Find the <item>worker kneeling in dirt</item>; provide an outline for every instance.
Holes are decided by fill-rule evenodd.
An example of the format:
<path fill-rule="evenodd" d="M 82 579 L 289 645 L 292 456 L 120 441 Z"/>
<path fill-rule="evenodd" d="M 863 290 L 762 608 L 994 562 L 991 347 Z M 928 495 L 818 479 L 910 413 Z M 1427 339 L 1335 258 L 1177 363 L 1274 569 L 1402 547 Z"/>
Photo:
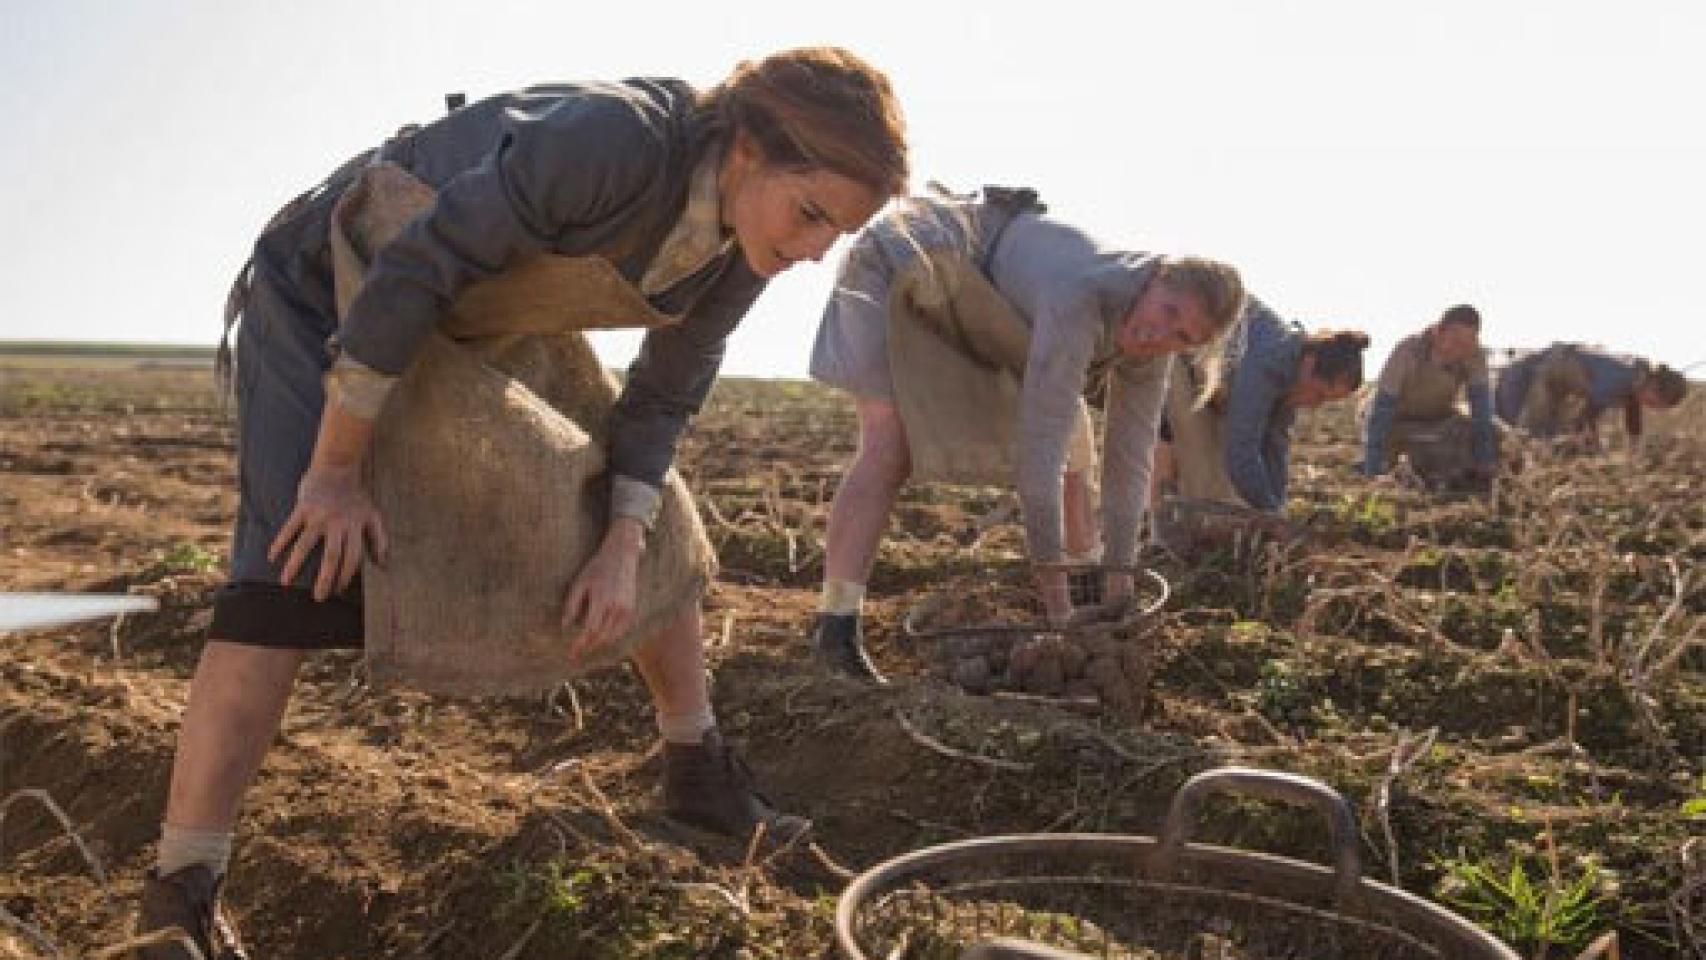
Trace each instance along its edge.
<path fill-rule="evenodd" d="M 1417 474 L 1432 487 L 1449 489 L 1485 486 L 1497 469 L 1497 441 L 1488 368 L 1479 340 L 1481 317 L 1473 305 L 1453 306 L 1426 330 L 1401 340 L 1391 352 L 1371 393 L 1358 411 L 1365 449 L 1361 469 L 1369 476 L 1384 475 L 1397 455 L 1406 455 Z M 1459 393 L 1467 402 L 1467 415 L 1459 408 Z"/>
<path fill-rule="evenodd" d="M 363 477 L 364 459 L 390 441 L 373 426 L 419 383 L 404 373 L 450 348 L 440 330 L 478 282 L 502 280 L 548 256 L 586 259 L 602 279 L 671 319 L 649 332 L 605 423 L 587 424 L 609 466 L 607 487 L 538 491 L 532 502 L 477 502 L 486 486 L 469 478 L 467 549 L 488 569 L 514 580 L 514 560 L 477 520 L 550 512 L 540 498 L 602 497 L 590 559 L 565 581 L 540 582 L 540 613 L 565 661 L 601 662 L 634 621 L 637 568 L 681 432 L 715 379 L 729 335 L 770 278 L 799 260 L 816 259 L 906 186 L 906 151 L 899 111 L 885 76 L 844 50 L 820 48 L 784 52 L 740 67 L 725 83 L 702 95 L 676 79 L 535 88 L 470 104 L 347 165 L 277 215 L 255 245 L 252 277 L 232 295 L 242 315 L 236 349 L 240 498 L 228 584 L 218 594 L 179 737 L 157 866 L 143 889 L 141 928 L 183 927 L 208 958 L 241 956 L 241 948 L 217 906 L 239 806 L 279 726 L 306 650 L 362 645 L 361 593 L 349 588 L 366 555 L 385 559 L 387 526 Z M 795 838 L 808 824 L 768 805 L 717 731 L 710 701 L 696 593 L 667 626 L 636 641 L 630 656 L 651 695 L 664 745 L 664 804 L 671 818 L 743 839 L 762 825 L 770 838 Z M 331 266 L 339 196 L 382 167 L 427 191 L 428 205 L 375 253 L 340 327 Z M 478 437 L 460 455 L 460 468 L 492 477 L 515 468 Z M 491 436 L 541 413 L 539 404 L 513 403 L 471 423 Z M 146 949 L 151 959 L 189 956 L 174 944 Z M 598 295 L 591 281 L 570 290 L 570 305 Z M 440 591 L 452 595 L 479 589 L 462 583 Z"/>
<path fill-rule="evenodd" d="M 1626 433 L 1633 442 L 1642 436 L 1644 408 L 1667 409 L 1680 405 L 1688 390 L 1685 376 L 1665 364 L 1654 365 L 1643 359 L 1574 343 L 1557 343 L 1510 363 L 1499 375 L 1494 398 L 1495 411 L 1505 422 L 1534 437 L 1553 440 L 1574 432 L 1590 449 L 1598 446 L 1598 421 L 1613 407 L 1622 407 Z"/>
<path fill-rule="evenodd" d="M 987 188 L 977 195 L 913 197 L 863 232 L 849 249 L 819 328 L 811 363 L 812 377 L 852 394 L 859 426 L 858 451 L 833 499 L 828 526 L 823 594 L 813 633 L 815 655 L 834 671 L 879 683 L 883 680 L 864 650 L 860 610 L 877 547 L 901 486 L 908 478 L 951 483 L 1018 485 L 1029 559 L 1039 565 L 1036 583 L 1049 618 L 1061 623 L 1073 613 L 1066 569 L 1044 565 L 1096 557 L 1113 568 L 1134 562 L 1170 356 L 1186 349 L 1213 352 L 1242 307 L 1243 287 L 1235 268 L 1212 260 L 1134 252 L 1107 245 L 1047 214 L 1033 191 Z M 1100 546 L 1092 520 L 1096 453 L 1085 391 L 1105 391 Z M 1107 601 L 1131 595 L 1131 575 L 1114 572 L 1102 584 Z"/>
<path fill-rule="evenodd" d="M 1306 332 L 1299 324 L 1285 322 L 1266 305 L 1252 298 L 1235 334 L 1229 341 L 1219 377 L 1178 359 L 1168 391 L 1166 425 L 1158 457 L 1158 490 L 1176 491 L 1182 503 L 1228 504 L 1278 516 L 1287 500 L 1292 431 L 1297 411 L 1349 396 L 1362 385 L 1367 334 L 1355 331 Z M 1196 519 L 1164 502 L 1156 507 L 1155 536 L 1164 545 L 1174 546 L 1195 539 L 1188 527 Z"/>

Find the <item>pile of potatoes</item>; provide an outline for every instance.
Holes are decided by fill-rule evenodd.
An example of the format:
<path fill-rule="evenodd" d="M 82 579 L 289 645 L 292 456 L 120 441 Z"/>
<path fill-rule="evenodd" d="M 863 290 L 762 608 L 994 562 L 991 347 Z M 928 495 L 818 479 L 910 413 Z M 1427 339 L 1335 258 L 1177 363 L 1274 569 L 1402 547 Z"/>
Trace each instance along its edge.
<path fill-rule="evenodd" d="M 1153 672 L 1153 658 L 1142 641 L 1104 637 L 972 635 L 947 639 L 942 646 L 946 671 L 953 682 L 968 692 L 980 694 L 1005 691 L 1059 698 L 1095 698 L 1110 712 L 1132 716 L 1142 713 Z"/>

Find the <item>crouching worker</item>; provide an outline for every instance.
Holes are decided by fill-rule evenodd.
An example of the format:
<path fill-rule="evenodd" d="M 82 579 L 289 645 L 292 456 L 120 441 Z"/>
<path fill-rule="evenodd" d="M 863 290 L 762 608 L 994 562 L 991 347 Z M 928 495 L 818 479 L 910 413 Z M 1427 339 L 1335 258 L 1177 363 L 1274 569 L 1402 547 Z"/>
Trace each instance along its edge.
<path fill-rule="evenodd" d="M 822 601 L 812 636 L 816 657 L 836 672 L 876 682 L 883 680 L 864 649 L 860 610 L 873 561 L 899 490 L 908 477 L 943 483 L 1016 484 L 1037 587 L 1049 619 L 1063 623 L 1072 613 L 1067 571 L 1051 564 L 1097 556 L 1110 567 L 1134 563 L 1170 355 L 1184 350 L 1213 350 L 1242 307 L 1243 287 L 1235 269 L 1212 260 L 1135 252 L 1110 246 L 1047 214 L 1033 192 L 988 188 L 978 195 L 914 197 L 864 231 L 849 250 L 819 328 L 811 364 L 812 377 L 851 393 L 858 421 L 858 450 L 835 495 L 829 516 Z M 1092 514 L 1096 455 L 1085 391 L 1105 391 L 1099 542 Z M 1131 575 L 1113 572 L 1102 585 L 1106 601 L 1131 595 Z"/>
<path fill-rule="evenodd" d="M 1626 433 L 1632 442 L 1643 435 L 1643 409 L 1669 409 L 1681 404 L 1687 393 L 1687 381 L 1681 373 L 1663 364 L 1655 366 L 1643 359 L 1574 343 L 1558 343 L 1514 361 L 1499 374 L 1493 403 L 1500 418 L 1531 436 L 1546 439 L 1565 438 L 1572 434 L 1592 450 L 1598 447 L 1598 422 L 1612 408 L 1622 408 Z"/>
<path fill-rule="evenodd" d="M 1481 319 L 1474 306 L 1461 305 L 1450 308 L 1427 330 L 1399 341 L 1386 361 L 1376 385 L 1358 412 L 1364 443 L 1363 472 L 1370 477 L 1386 474 L 1397 455 L 1406 455 L 1417 474 L 1432 487 L 1450 489 L 1485 486 L 1497 469 L 1497 440 L 1487 363 L 1479 342 Z M 1459 394 L 1467 401 L 1467 415 L 1459 408 Z"/>
<path fill-rule="evenodd" d="M 142 894 L 141 929 L 185 928 L 207 958 L 243 956 L 218 904 L 240 804 L 276 733 L 303 656 L 312 649 L 362 646 L 365 623 L 398 615 L 362 591 L 355 575 L 369 557 L 369 589 L 407 564 L 438 563 L 390 509 L 424 474 L 414 457 L 435 431 L 409 432 L 398 416 L 463 399 L 432 377 L 446 370 L 497 399 L 478 419 L 457 415 L 436 420 L 475 432 L 457 459 L 463 538 L 450 552 L 478 579 L 418 599 L 448 614 L 507 583 L 530 588 L 555 662 L 574 667 L 630 658 L 650 692 L 664 744 L 664 805 L 671 818 L 728 836 L 796 837 L 807 825 L 767 804 L 717 731 L 709 698 L 697 592 L 668 620 L 635 637 L 648 525 L 672 501 L 692 533 L 698 524 L 671 465 L 679 436 L 716 378 L 726 339 L 770 278 L 799 260 L 816 259 L 905 186 L 906 156 L 901 119 L 886 77 L 844 50 L 790 50 L 741 67 L 705 94 L 671 79 L 535 88 L 478 102 L 399 136 L 343 167 L 276 216 L 255 245 L 251 272 L 234 293 L 240 494 L 228 584 L 219 592 L 180 730 L 158 857 Z M 493 370 L 517 332 L 500 323 L 485 366 L 453 327 L 473 301 L 499 298 L 495 285 L 540 276 L 555 284 L 550 305 L 588 314 L 634 310 L 651 326 L 622 390 L 572 424 Z M 496 492 L 537 461 L 520 444 L 496 445 L 517 426 L 551 422 L 554 444 L 587 443 L 599 482 L 569 483 L 519 504 Z M 332 267 L 352 251 L 341 212 L 356 187 L 418 193 L 419 213 L 394 221 L 393 238 L 365 252 L 365 277 L 352 290 Z M 511 523 L 527 543 L 498 542 L 482 518 L 548 517 L 581 503 L 594 518 L 584 562 L 557 575 L 539 572 L 566 551 Z M 175 945 L 148 948 L 147 957 L 179 959 L 190 953 Z M 533 370 L 535 384 L 562 372 Z M 589 350 L 580 361 L 601 375 Z"/>
<path fill-rule="evenodd" d="M 1270 308 L 1253 298 L 1232 339 L 1219 378 L 1180 360 L 1168 391 L 1166 432 L 1159 461 L 1166 467 L 1158 487 L 1175 489 L 1185 503 L 1228 504 L 1277 517 L 1283 510 L 1288 494 L 1292 431 L 1297 411 L 1350 396 L 1363 382 L 1362 354 L 1369 341 L 1365 333 L 1353 331 L 1306 333 L 1301 326 L 1281 320 Z M 1192 525 L 1208 518 L 1158 509 L 1154 533 L 1164 545 L 1187 553 L 1196 539 Z"/>

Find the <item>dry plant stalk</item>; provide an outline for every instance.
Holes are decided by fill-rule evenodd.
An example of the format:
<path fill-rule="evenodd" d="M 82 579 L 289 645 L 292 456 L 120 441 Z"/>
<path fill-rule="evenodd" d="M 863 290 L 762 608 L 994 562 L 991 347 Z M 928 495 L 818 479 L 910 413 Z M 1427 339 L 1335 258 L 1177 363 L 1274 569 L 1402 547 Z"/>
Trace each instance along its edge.
<path fill-rule="evenodd" d="M 1606 933 L 1595 940 L 1577 956 L 1576 960 L 1620 960 L 1620 953 L 1618 933 L 1614 930 Z"/>
<path fill-rule="evenodd" d="M 1394 787 L 1399 779 L 1432 749 L 1439 732 L 1437 725 L 1418 737 L 1408 732 L 1403 733 L 1393 751 L 1386 772 L 1374 793 L 1374 803 L 1387 851 L 1387 857 L 1393 887 L 1401 887 L 1400 864 L 1397 843 L 1390 819 L 1390 810 Z"/>
<path fill-rule="evenodd" d="M 619 816 L 608 798 L 593 780 L 588 770 L 579 760 L 571 759 L 554 764 L 541 774 L 541 788 L 545 782 L 564 772 L 571 770 L 578 774 L 581 786 L 591 801 L 589 805 L 598 814 L 623 846 L 633 852 L 645 852 L 648 848 L 644 842 Z M 568 829 L 567 824 L 557 821 L 560 827 Z"/>
<path fill-rule="evenodd" d="M 1672 932 L 1679 946 L 1685 947 L 1696 960 L 1706 960 L 1706 840 L 1696 837 L 1685 842 L 1677 853 L 1682 867 L 1683 879 L 1665 905 Z"/>
<path fill-rule="evenodd" d="M 88 955 L 87 960 L 114 960 L 131 955 L 136 951 L 146 947 L 173 943 L 182 946 L 192 960 L 207 960 L 191 937 L 179 927 L 171 927 L 163 930 L 157 930 L 107 947 Z"/>
<path fill-rule="evenodd" d="M 1026 773 L 1034 769 L 1034 765 L 976 754 L 947 745 L 929 736 L 916 728 L 908 719 L 902 710 L 897 707 L 891 712 L 900 727 L 913 741 L 929 750 L 951 759 L 968 762 L 1003 771 Z"/>
<path fill-rule="evenodd" d="M 751 908 L 742 897 L 720 884 L 700 881 L 698 882 L 670 882 L 667 887 L 686 893 L 702 893 L 711 894 L 727 904 L 744 920 L 750 918 Z"/>
<path fill-rule="evenodd" d="M 542 926 L 547 915 L 542 910 L 520 936 L 497 960 L 514 960 L 519 957 L 527 945 Z"/>
<path fill-rule="evenodd" d="M 0 903 L 0 922 L 16 930 L 33 944 L 36 949 L 52 959 L 64 956 L 50 939 L 38 928 L 12 913 L 4 905 Z"/>

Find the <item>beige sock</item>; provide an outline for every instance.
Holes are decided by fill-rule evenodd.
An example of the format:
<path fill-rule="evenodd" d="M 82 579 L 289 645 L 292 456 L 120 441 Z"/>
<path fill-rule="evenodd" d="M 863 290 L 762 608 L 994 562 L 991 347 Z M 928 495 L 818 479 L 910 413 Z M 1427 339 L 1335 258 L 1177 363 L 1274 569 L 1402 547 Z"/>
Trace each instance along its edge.
<path fill-rule="evenodd" d="M 1102 544 L 1098 543 L 1081 553 L 1068 553 L 1065 559 L 1070 563 L 1077 564 L 1092 565 L 1101 563 L 1103 556 Z"/>
<path fill-rule="evenodd" d="M 216 878 L 222 876 L 227 872 L 232 850 L 233 832 L 228 831 L 181 828 L 167 824 L 163 826 L 157 853 L 157 869 L 160 876 L 165 877 L 189 866 L 200 864 L 207 866 Z"/>
<path fill-rule="evenodd" d="M 666 742 L 681 745 L 696 745 L 702 742 L 705 733 L 715 726 L 714 710 L 708 704 L 701 709 L 681 714 L 665 714 L 660 712 L 656 715 L 660 734 Z"/>
<path fill-rule="evenodd" d="M 842 615 L 850 614 L 857 615 L 861 613 L 863 600 L 866 588 L 865 584 L 842 580 L 826 579 L 823 585 L 819 612 L 824 613 Z"/>

